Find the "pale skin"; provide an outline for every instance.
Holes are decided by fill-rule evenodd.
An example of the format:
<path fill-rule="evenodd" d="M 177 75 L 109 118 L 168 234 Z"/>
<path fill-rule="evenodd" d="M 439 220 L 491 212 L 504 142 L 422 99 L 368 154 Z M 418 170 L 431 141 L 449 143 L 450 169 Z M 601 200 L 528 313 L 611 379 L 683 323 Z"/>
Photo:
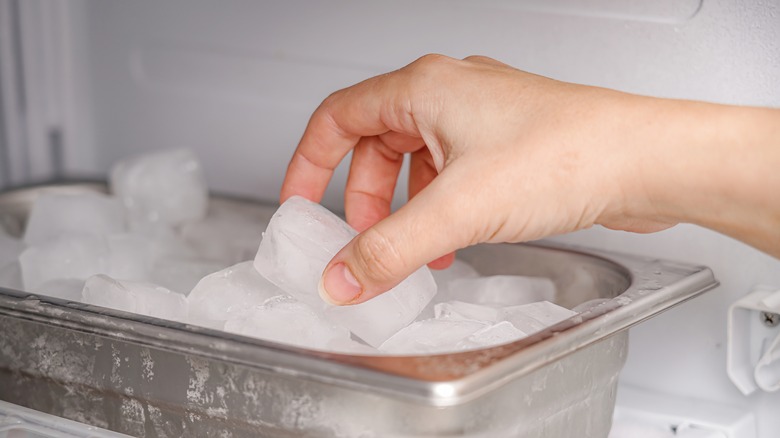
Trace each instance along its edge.
<path fill-rule="evenodd" d="M 450 265 L 457 249 L 484 242 L 522 242 L 601 225 L 614 229 L 643 233 L 663 230 L 678 223 L 695 223 L 735 238 L 780 258 L 780 109 L 742 107 L 648 97 L 557 81 L 523 72 L 489 58 L 475 56 L 460 60 L 430 54 L 399 70 L 370 79 L 332 94 L 314 112 L 290 163 L 282 189 L 281 201 L 297 194 L 319 202 L 338 163 L 352 150 L 353 156 L 345 193 L 346 220 L 361 233 L 337 254 L 324 271 L 319 294 L 336 305 L 361 303 L 393 287 L 422 265 L 441 269 Z M 404 154 L 411 154 L 408 203 L 391 215 L 390 204 Z"/>

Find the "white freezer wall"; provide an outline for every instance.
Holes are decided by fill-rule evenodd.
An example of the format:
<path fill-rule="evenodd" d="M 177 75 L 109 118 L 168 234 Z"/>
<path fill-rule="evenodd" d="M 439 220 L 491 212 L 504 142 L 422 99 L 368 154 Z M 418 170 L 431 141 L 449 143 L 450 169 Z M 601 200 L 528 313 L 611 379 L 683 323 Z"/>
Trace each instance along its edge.
<path fill-rule="evenodd" d="M 191 147 L 202 157 L 210 184 L 215 190 L 275 201 L 287 162 L 312 111 L 327 94 L 364 78 L 400 67 L 426 53 L 434 52 L 460 57 L 475 54 L 491 56 L 522 69 L 564 80 L 604 86 L 643 94 L 740 104 L 780 106 L 780 0 L 759 1 L 681 0 L 579 0 L 319 1 L 112 1 L 106 0 L 59 2 L 33 0 L 20 2 L 23 14 L 56 17 L 47 31 L 53 53 L 63 53 L 51 67 L 63 75 L 51 86 L 63 96 L 53 112 L 63 125 L 62 169 L 69 174 L 105 174 L 111 163 L 122 157 L 164 147 Z M 780 288 L 780 262 L 732 240 L 693 226 L 680 226 L 661 233 L 643 236 L 595 229 L 557 238 L 562 241 L 709 265 L 723 285 L 706 295 L 632 329 L 629 359 L 621 382 L 676 396 L 725 403 L 755 414 L 761 438 L 775 438 L 780 430 L 780 394 L 741 395 L 726 376 L 726 315 L 728 306 L 759 283 Z M 326 194 L 325 203 L 339 209 L 345 178 L 343 165 Z M 25 63 L 34 74 L 37 67 L 31 60 L 40 54 L 30 53 Z M 31 166 L 41 165 L 34 177 L 46 177 L 47 167 L 33 161 Z"/>

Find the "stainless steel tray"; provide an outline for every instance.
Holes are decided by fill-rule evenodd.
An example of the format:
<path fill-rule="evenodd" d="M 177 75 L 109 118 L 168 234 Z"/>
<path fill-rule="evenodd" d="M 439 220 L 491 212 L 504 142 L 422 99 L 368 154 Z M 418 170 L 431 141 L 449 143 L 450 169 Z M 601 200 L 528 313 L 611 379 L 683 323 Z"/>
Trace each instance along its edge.
<path fill-rule="evenodd" d="M 0 288 L 0 399 L 64 417 L 137 436 L 550 436 L 606 436 L 609 430 L 619 370 L 626 359 L 627 328 L 718 285 L 709 268 L 621 254 L 542 243 L 479 245 L 458 254 L 484 274 L 512 274 L 546 276 L 554 281 L 558 289 L 557 303 L 569 307 L 580 306 L 582 313 L 534 335 L 512 343 L 483 350 L 427 356 L 356 356 L 312 351 L 187 325 Z M 102 184 L 60 184 L 0 193 L 0 221 L 8 230 L 21 232 L 31 201 L 43 190 L 106 190 Z M 256 217 L 269 217 L 276 207 L 216 196 L 213 208 L 243 208 Z"/>

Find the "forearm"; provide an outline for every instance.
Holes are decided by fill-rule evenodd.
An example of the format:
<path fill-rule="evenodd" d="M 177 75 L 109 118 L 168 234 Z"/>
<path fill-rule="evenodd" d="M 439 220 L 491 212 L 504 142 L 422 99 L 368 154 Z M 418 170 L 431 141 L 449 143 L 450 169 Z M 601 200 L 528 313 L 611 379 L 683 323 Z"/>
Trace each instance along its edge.
<path fill-rule="evenodd" d="M 682 101 L 656 99 L 645 108 L 649 122 L 645 126 L 645 151 L 637 155 L 644 161 L 641 175 L 655 214 L 670 222 L 687 222 L 704 226 L 743 241 L 780 258 L 780 110 L 741 107 Z"/>

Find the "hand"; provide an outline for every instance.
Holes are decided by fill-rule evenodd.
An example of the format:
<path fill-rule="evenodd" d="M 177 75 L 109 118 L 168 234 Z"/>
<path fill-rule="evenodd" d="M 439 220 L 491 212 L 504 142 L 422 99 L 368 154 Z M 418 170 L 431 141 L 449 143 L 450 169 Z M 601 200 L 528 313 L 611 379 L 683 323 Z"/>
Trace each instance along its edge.
<path fill-rule="evenodd" d="M 485 57 L 470 57 L 462 61 L 430 54 L 397 71 L 373 78 L 330 95 L 315 111 L 291 161 L 282 189 L 281 200 L 297 194 L 319 202 L 336 166 L 350 150 L 354 150 L 345 195 L 346 220 L 361 233 L 337 254 L 325 270 L 322 285 L 334 303 L 360 303 L 390 288 L 424 264 L 444 268 L 451 263 L 454 250 L 482 242 L 521 242 L 599 225 L 636 232 L 654 232 L 695 217 L 685 196 L 673 196 L 689 182 L 676 166 L 667 166 L 669 160 L 693 161 L 700 150 L 691 146 L 691 156 L 679 153 L 680 147 L 701 140 L 691 124 L 711 116 L 716 105 L 648 98 L 597 88 L 565 83 L 526 73 Z M 405 152 L 411 154 L 409 202 L 390 216 L 391 198 Z"/>

